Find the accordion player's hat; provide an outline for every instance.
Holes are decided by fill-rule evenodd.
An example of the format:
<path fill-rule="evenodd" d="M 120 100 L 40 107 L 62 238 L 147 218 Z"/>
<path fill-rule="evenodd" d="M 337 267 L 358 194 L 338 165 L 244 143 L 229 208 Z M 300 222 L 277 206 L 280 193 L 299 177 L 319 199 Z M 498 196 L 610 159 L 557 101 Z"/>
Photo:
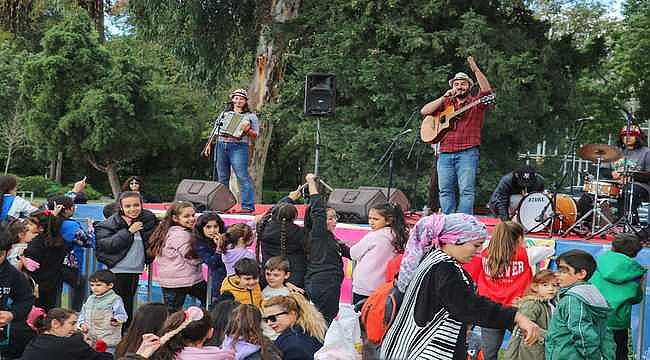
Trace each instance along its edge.
<path fill-rule="evenodd" d="M 248 99 L 248 95 L 246 90 L 244 89 L 236 89 L 238 90 L 234 90 L 230 95 L 231 100 L 234 96 L 239 96 L 244 97 L 247 101 Z"/>

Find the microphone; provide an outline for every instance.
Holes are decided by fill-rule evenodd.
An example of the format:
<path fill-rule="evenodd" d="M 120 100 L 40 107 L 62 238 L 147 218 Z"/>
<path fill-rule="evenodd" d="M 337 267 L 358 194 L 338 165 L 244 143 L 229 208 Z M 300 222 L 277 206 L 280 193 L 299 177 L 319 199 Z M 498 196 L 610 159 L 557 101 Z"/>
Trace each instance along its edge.
<path fill-rule="evenodd" d="M 412 129 L 407 129 L 403 131 L 398 134 L 397 136 L 400 136 L 405 135 L 413 131 Z"/>
<path fill-rule="evenodd" d="M 575 120 L 575 122 L 579 122 L 588 121 L 594 120 L 594 116 L 587 116 L 589 117 L 580 118 Z"/>

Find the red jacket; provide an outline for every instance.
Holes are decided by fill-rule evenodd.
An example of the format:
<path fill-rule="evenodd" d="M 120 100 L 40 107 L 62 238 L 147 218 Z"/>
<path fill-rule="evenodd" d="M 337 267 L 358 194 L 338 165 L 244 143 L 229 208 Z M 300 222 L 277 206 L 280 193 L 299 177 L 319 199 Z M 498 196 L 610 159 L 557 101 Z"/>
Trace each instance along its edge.
<path fill-rule="evenodd" d="M 476 256 L 472 261 L 463 267 L 469 272 L 472 278 L 477 285 L 479 295 L 485 296 L 492 300 L 501 304 L 510 306 L 515 299 L 522 296 L 532 281 L 532 270 L 530 266 L 526 249 L 524 246 L 518 246 L 516 253 L 510 264 L 506 269 L 504 276 L 496 279 L 489 276 L 489 272 L 487 263 L 488 255 L 487 249 L 483 250 L 480 256 Z"/>

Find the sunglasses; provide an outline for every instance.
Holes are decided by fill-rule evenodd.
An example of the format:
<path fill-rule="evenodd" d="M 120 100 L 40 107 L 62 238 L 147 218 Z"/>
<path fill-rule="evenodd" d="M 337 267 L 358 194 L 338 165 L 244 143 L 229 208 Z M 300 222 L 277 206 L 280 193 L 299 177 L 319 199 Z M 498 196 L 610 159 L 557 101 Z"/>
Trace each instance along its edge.
<path fill-rule="evenodd" d="M 638 136 L 640 135 L 640 131 L 639 130 L 635 130 L 627 131 L 624 130 L 620 132 L 620 136 Z"/>
<path fill-rule="evenodd" d="M 289 313 L 285 311 L 283 312 L 282 312 L 264 317 L 263 316 L 263 321 L 267 323 L 270 322 L 275 322 L 277 321 L 277 317 L 281 315 L 285 315 Z"/>

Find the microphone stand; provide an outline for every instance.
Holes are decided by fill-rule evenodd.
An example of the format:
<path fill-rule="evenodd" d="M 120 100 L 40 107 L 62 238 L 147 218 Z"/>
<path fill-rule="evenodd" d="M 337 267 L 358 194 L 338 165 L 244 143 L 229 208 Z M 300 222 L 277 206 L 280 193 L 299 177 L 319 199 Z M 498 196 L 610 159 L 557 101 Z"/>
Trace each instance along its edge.
<path fill-rule="evenodd" d="M 212 159 L 212 168 L 211 175 L 212 181 L 218 181 L 218 176 L 217 169 L 216 169 L 218 158 L 217 151 L 218 143 L 218 136 L 220 135 L 221 129 L 223 125 L 223 117 L 224 113 L 228 110 L 232 103 L 233 102 L 226 102 L 223 109 L 218 116 L 215 121 L 209 138 L 204 149 L 204 153 L 211 146 L 216 137 L 217 141 L 215 144 Z"/>
<path fill-rule="evenodd" d="M 393 179 L 394 167 L 394 154 L 396 150 L 399 146 L 402 136 L 412 132 L 412 129 L 406 129 L 397 134 L 393 139 L 391 143 L 379 161 L 384 162 L 388 156 L 389 171 L 388 178 L 387 198 L 390 202 L 391 191 Z"/>

